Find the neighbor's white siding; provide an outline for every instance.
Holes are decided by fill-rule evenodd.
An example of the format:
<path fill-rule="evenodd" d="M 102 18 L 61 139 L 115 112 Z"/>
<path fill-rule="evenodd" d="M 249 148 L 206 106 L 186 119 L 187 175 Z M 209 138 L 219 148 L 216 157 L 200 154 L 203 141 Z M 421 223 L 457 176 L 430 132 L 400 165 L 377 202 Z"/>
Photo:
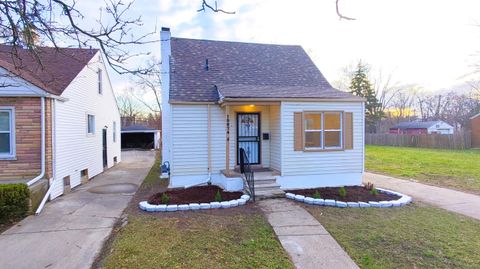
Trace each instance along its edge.
<path fill-rule="evenodd" d="M 106 68 L 101 59 L 100 53 L 98 53 L 66 89 L 61 96 L 68 99 L 65 103 L 57 100 L 55 108 L 56 142 L 55 146 L 56 152 L 56 164 L 55 175 L 58 185 L 54 192 L 60 193 L 63 186 L 63 177 L 70 176 L 71 188 L 80 184 L 80 170 L 87 169 L 90 178 L 102 172 L 103 166 L 102 129 L 107 128 L 108 167 L 113 166 L 115 156 L 120 163 L 121 154 L 120 127 L 120 116 Z M 95 118 L 95 135 L 87 135 L 87 114 L 93 114 Z M 103 94 L 98 94 L 98 85 L 97 72 L 98 68 L 102 68 L 103 78 Z M 113 124 L 115 120 L 117 128 L 117 140 L 113 143 Z"/>
<path fill-rule="evenodd" d="M 208 174 L 208 105 L 172 105 L 172 139 L 173 147 L 172 176 L 197 175 Z M 217 105 L 210 105 L 211 111 L 211 122 L 212 130 L 211 147 L 212 173 L 218 173 L 225 168 L 226 160 L 225 149 L 226 133 L 225 112 Z"/>
<path fill-rule="evenodd" d="M 281 171 L 281 159 L 282 161 L 281 150 L 282 145 L 281 142 L 281 123 L 280 106 L 270 106 L 270 167 L 278 171 Z"/>
<path fill-rule="evenodd" d="M 320 103 L 306 102 L 299 103 L 295 102 L 282 102 L 282 117 L 281 122 L 282 144 L 282 157 L 281 172 L 282 176 L 294 176 L 311 175 L 334 174 L 363 173 L 363 168 L 364 140 L 364 135 L 362 103 L 346 102 L 318 102 Z M 312 152 L 294 151 L 294 132 L 293 128 L 294 124 L 293 120 L 295 112 L 309 111 L 336 111 L 353 112 L 354 146 L 353 150 L 322 152 Z"/>

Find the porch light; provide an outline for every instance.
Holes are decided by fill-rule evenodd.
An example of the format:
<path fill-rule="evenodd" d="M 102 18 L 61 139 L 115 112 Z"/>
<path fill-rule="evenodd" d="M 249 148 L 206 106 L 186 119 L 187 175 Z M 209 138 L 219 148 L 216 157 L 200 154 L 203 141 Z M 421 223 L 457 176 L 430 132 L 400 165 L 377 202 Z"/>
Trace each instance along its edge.
<path fill-rule="evenodd" d="M 250 103 L 249 107 L 255 107 L 255 105 L 251 104 Z"/>

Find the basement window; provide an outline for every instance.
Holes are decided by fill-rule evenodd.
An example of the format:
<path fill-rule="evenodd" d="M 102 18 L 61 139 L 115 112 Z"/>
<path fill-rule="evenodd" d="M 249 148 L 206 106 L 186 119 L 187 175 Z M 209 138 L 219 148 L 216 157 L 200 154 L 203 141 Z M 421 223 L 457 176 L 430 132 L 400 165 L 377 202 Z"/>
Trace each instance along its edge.
<path fill-rule="evenodd" d="M 0 107 L 0 159 L 9 159 L 15 157 L 15 117 L 14 108 L 10 108 Z"/>

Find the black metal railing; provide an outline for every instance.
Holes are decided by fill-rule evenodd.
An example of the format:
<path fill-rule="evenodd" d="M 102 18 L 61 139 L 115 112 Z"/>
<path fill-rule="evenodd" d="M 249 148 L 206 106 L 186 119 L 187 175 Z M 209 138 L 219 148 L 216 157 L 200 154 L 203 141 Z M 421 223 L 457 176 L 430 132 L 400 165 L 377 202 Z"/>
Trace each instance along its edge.
<path fill-rule="evenodd" d="M 254 202 L 255 200 L 255 188 L 254 183 L 255 185 L 254 178 L 254 173 L 252 169 L 246 153 L 244 149 L 240 147 L 240 170 L 243 175 L 244 173 L 245 180 L 247 184 L 248 188 L 248 190 L 253 200 Z"/>

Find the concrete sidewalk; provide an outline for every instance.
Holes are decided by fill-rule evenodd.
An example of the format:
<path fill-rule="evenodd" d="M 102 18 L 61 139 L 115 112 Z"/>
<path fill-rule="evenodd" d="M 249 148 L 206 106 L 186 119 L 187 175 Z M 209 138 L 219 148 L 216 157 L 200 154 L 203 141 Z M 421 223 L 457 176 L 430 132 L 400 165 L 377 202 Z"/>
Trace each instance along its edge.
<path fill-rule="evenodd" d="M 364 183 L 370 182 L 374 183 L 375 186 L 396 191 L 412 196 L 416 200 L 424 202 L 434 206 L 438 207 L 461 214 L 480 220 L 480 196 L 449 189 L 424 184 L 403 179 L 400 179 L 388 176 L 365 172 L 363 179 Z"/>
<path fill-rule="evenodd" d="M 283 247 L 290 256 L 296 268 L 328 269 L 333 268 L 339 269 L 350 268 L 359 268 L 320 223 L 304 209 L 292 201 L 283 199 L 260 200 L 259 205 L 265 213 Z"/>
<path fill-rule="evenodd" d="M 90 268 L 96 256 L 102 248 L 104 242 L 111 232 L 114 225 L 128 204 L 139 185 L 148 173 L 154 161 L 154 152 L 140 151 L 122 152 L 122 163 L 95 177 L 88 183 L 78 187 L 71 193 L 47 203 L 42 213 L 38 216 L 29 216 L 18 224 L 0 235 L 0 268 L 72 268 Z M 122 193 L 91 193 L 90 189 L 105 185 L 119 183 L 128 183 L 131 189 Z"/>

